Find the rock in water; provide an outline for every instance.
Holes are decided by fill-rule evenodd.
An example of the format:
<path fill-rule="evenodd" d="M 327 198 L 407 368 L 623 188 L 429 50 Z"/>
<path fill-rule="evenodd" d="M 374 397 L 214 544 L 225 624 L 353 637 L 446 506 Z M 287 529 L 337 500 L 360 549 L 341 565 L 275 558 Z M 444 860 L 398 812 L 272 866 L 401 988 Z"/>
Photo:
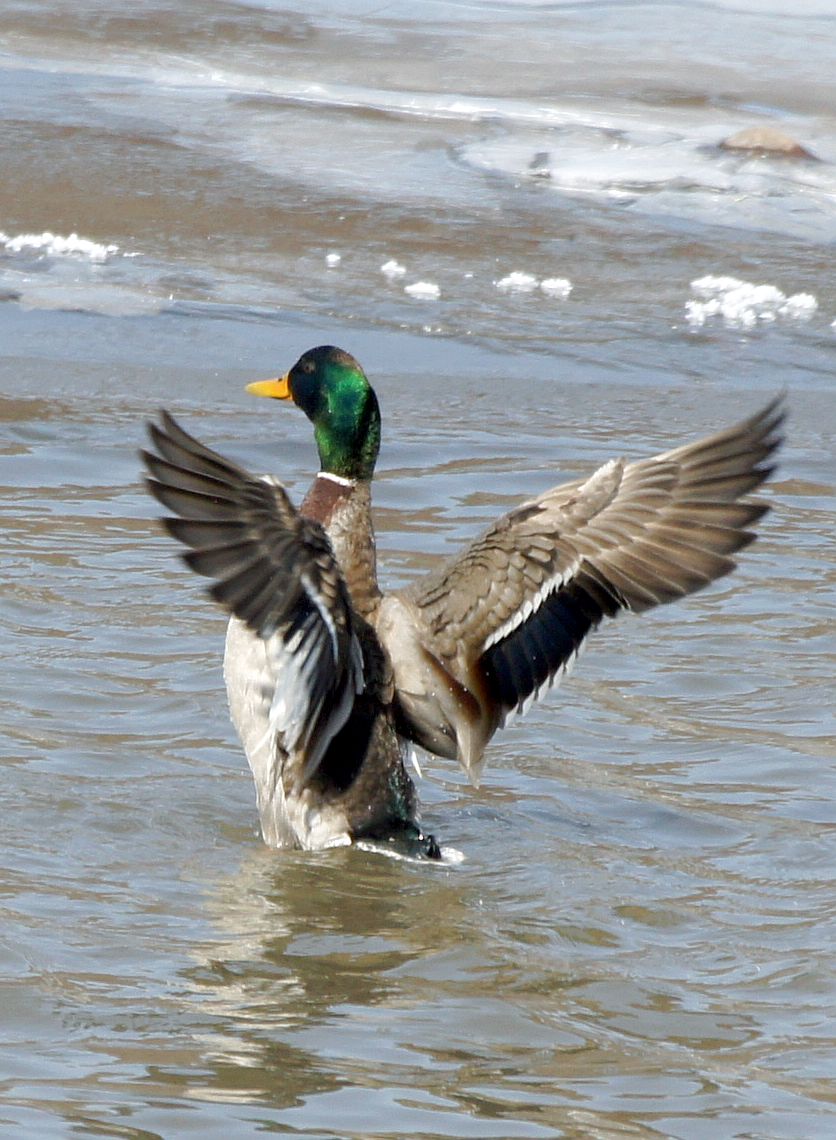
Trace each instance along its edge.
<path fill-rule="evenodd" d="M 790 136 L 775 128 L 767 126 L 746 128 L 724 139 L 719 145 L 724 150 L 740 152 L 752 152 L 769 156 L 783 156 L 808 159 L 819 161 L 815 155 Z"/>

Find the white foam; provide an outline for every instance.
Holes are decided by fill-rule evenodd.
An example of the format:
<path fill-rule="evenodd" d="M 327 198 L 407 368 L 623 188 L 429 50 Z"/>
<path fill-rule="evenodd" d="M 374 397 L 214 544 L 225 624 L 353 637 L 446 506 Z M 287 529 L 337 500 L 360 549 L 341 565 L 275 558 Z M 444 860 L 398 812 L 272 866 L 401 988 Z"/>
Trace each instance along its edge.
<path fill-rule="evenodd" d="M 419 281 L 409 285 L 405 286 L 404 291 L 410 296 L 417 299 L 430 300 L 434 300 L 440 298 L 440 288 L 436 283 L 425 281 Z"/>
<path fill-rule="evenodd" d="M 406 272 L 406 268 L 394 259 L 388 259 L 380 268 L 381 272 L 390 280 L 394 280 L 403 277 Z"/>
<path fill-rule="evenodd" d="M 24 233 L 11 237 L 0 230 L 0 241 L 9 252 L 18 253 L 28 249 L 38 251 L 48 256 L 62 256 L 71 255 L 83 257 L 94 262 L 103 262 L 119 250 L 118 245 L 97 243 L 89 239 L 83 238 L 74 232 L 67 236 L 57 235 L 48 230 L 40 234 Z"/>
<path fill-rule="evenodd" d="M 730 276 L 707 275 L 691 282 L 691 288 L 696 297 L 687 301 L 685 307 L 686 319 L 692 327 L 702 327 L 710 318 L 719 317 L 728 327 L 751 328 L 760 323 L 771 323 L 781 318 L 804 321 L 811 319 L 818 307 L 817 299 L 810 293 L 799 293 L 788 296 L 774 285 L 752 283 Z"/>
<path fill-rule="evenodd" d="M 334 268 L 340 264 L 341 260 L 341 255 L 336 252 L 329 252 L 325 259 L 327 267 Z"/>

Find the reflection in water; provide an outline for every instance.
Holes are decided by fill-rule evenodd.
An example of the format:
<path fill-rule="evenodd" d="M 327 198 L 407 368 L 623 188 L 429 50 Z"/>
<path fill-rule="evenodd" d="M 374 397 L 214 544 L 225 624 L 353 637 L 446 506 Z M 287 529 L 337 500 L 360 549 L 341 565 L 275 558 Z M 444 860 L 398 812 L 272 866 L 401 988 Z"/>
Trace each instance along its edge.
<path fill-rule="evenodd" d="M 336 1050 L 355 1019 L 368 1019 L 375 1007 L 396 1009 L 403 999 L 403 977 L 421 969 L 421 961 L 449 953 L 450 945 L 458 945 L 465 912 L 462 891 L 466 886 L 454 872 L 439 870 L 434 874 L 360 851 L 330 853 L 322 857 L 291 853 L 284 859 L 257 848 L 235 874 L 220 882 L 206 904 L 221 933 L 199 966 L 185 970 L 202 1015 L 210 1012 L 218 1021 L 215 1032 L 218 1063 L 254 1063 L 240 1055 L 242 1029 L 264 1068 L 270 1072 L 276 1036 L 295 1042 L 306 1063 L 294 1066 L 295 1081 L 285 1072 L 281 1088 L 271 1089 L 271 1098 L 294 1100 L 319 1087 L 323 1045 L 330 1038 Z M 225 1049 L 223 1027 L 230 1031 Z"/>
<path fill-rule="evenodd" d="M 328 1100 L 350 1085 L 367 1090 L 366 1118 L 385 1117 L 380 1102 L 391 1095 L 398 1117 L 419 1109 L 429 1119 L 462 1107 L 479 1115 L 481 1135 L 545 1135 L 540 1127 L 504 1132 L 488 1123 L 505 1118 L 510 1108 L 504 1096 L 466 1090 L 470 1083 L 484 1078 L 492 1083 L 498 1048 L 508 1050 L 509 1074 L 523 1071 L 522 1058 L 555 1046 L 556 1036 L 496 992 L 492 963 L 482 958 L 484 899 L 474 899 L 474 883 L 456 871 L 406 865 L 368 854 L 341 851 L 324 856 L 292 855 L 279 860 L 260 849 L 214 891 L 208 906 L 226 937 L 210 945 L 205 961 L 185 971 L 201 1018 L 211 1012 L 213 1023 L 205 1054 L 215 1077 L 192 1096 L 236 1100 L 249 1076 L 246 1093 L 275 1108 L 288 1109 L 315 1101 L 314 1117 L 329 1118 Z"/>

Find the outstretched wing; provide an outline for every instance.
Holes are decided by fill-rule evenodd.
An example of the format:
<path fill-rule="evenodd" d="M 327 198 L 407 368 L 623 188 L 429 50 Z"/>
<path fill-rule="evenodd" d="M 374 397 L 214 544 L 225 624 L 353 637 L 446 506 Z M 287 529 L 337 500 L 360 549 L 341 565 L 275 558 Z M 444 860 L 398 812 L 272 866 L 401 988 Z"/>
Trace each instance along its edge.
<path fill-rule="evenodd" d="M 624 610 L 641 611 L 696 591 L 734 568 L 733 554 L 755 538 L 750 528 L 767 510 L 766 504 L 744 498 L 770 475 L 784 416 L 780 398 L 734 428 L 637 463 L 612 460 L 587 479 L 562 485 L 506 514 L 457 558 L 401 594 L 385 616 L 382 635 L 394 660 L 397 689 L 405 693 L 404 712 L 415 738 L 444 754 L 455 755 L 478 776 L 482 750 L 493 731 L 511 712 L 521 711 L 566 670 L 589 633 L 605 618 Z M 419 633 L 405 651 L 398 651 L 406 614 Z M 452 746 L 444 751 L 444 735 Z"/>
<path fill-rule="evenodd" d="M 269 477 L 258 478 L 209 449 L 183 430 L 170 414 L 162 410 L 159 422 L 147 425 L 154 450 L 140 452 L 149 474 L 145 486 L 173 514 L 161 521 L 171 535 L 190 548 L 182 557 L 193 570 L 214 580 L 208 593 L 263 640 L 275 688 L 271 701 L 270 724 L 287 753 L 303 753 L 305 780 L 315 771 L 331 740 L 346 722 L 356 694 L 363 689 L 363 662 L 347 589 L 322 526 L 298 514 L 281 483 Z"/>

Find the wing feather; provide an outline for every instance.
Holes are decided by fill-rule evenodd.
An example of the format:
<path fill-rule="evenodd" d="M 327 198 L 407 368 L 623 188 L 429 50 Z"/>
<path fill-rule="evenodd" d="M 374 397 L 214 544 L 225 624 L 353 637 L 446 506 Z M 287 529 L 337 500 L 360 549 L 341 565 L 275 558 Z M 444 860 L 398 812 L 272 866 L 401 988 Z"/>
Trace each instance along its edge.
<path fill-rule="evenodd" d="M 271 478 L 257 478 L 194 439 L 164 410 L 158 423 L 149 424 L 149 435 L 155 451 L 140 452 L 147 469 L 146 487 L 173 515 L 161 520 L 169 533 L 189 548 L 182 556 L 193 571 L 214 579 L 208 593 L 263 640 L 267 662 L 275 684 L 269 716 L 270 729 L 287 753 L 303 753 L 303 781 L 311 778 L 332 739 L 346 723 L 356 695 L 364 689 L 364 665 L 348 591 L 322 526 L 298 514 L 281 483 Z"/>
<path fill-rule="evenodd" d="M 755 539 L 751 527 L 768 509 L 765 503 L 743 498 L 771 475 L 785 415 L 781 397 L 734 427 L 636 463 L 612 459 L 587 478 L 558 486 L 503 516 L 459 556 L 398 596 L 419 627 L 423 652 L 469 693 L 477 695 L 482 724 L 456 724 L 450 705 L 421 684 L 415 653 L 409 658 L 394 645 L 398 612 L 391 605 L 387 612 L 392 628 L 387 644 L 395 665 L 396 683 L 407 691 L 416 740 L 441 740 L 436 725 L 447 719 L 446 737 L 457 741 L 457 755 L 469 770 L 480 767 L 482 749 L 496 726 L 563 674 L 590 633 L 605 619 L 625 610 L 641 612 L 698 590 L 734 569 L 734 554 Z M 438 692 L 435 674 L 425 673 Z"/>

